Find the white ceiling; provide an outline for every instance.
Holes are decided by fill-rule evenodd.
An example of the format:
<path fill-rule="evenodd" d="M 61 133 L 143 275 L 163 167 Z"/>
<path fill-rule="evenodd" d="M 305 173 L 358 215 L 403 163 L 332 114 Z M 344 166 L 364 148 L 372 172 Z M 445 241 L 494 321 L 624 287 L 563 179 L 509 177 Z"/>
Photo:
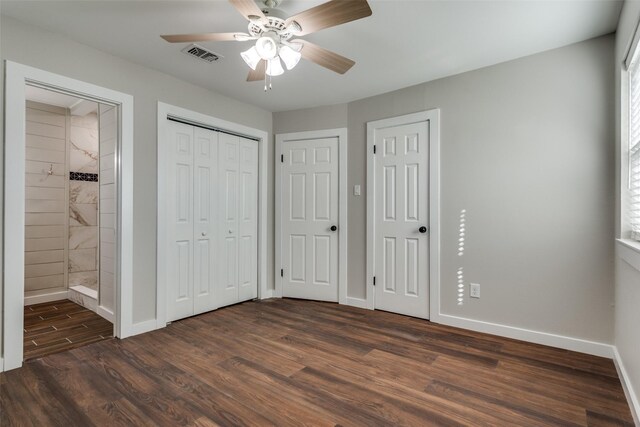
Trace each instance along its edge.
<path fill-rule="evenodd" d="M 500 1 L 482 0 L 463 1 L 369 0 L 373 13 L 371 17 L 309 35 L 306 39 L 355 60 L 357 64 L 343 76 L 303 60 L 294 70 L 273 79 L 273 90 L 264 94 L 262 82 L 246 83 L 247 67 L 238 54 L 250 46 L 249 42 L 212 42 L 200 44 L 225 57 L 216 63 L 208 64 L 180 53 L 183 44 L 172 45 L 160 39 L 159 34 L 246 31 L 246 20 L 225 1 L 5 1 L 0 2 L 2 13 L 20 20 L 67 36 L 80 42 L 240 100 L 274 111 L 280 111 L 347 102 L 574 43 L 615 31 L 622 2 L 613 0 L 504 0 Z M 283 0 L 280 9 L 291 15 L 324 2 L 316 0 Z"/>
<path fill-rule="evenodd" d="M 44 89 L 37 87 L 26 85 L 25 90 L 25 96 L 27 100 L 70 109 L 70 114 L 82 116 L 97 111 L 98 107 L 97 103 L 69 95 Z"/>
<path fill-rule="evenodd" d="M 65 108 L 70 108 L 78 103 L 81 99 L 76 97 L 40 88 L 28 85 L 25 88 L 26 99 L 32 101 Z"/>

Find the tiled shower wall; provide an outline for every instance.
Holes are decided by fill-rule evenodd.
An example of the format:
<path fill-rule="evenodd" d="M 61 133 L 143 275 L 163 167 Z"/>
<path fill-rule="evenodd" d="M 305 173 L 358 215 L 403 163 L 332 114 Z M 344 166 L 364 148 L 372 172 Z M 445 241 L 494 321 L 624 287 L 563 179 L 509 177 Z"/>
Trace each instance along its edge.
<path fill-rule="evenodd" d="M 26 145 L 25 156 L 26 160 L 25 215 L 25 297 L 32 297 L 66 291 L 67 259 L 67 217 L 68 208 L 67 201 L 66 156 L 67 124 L 68 117 L 66 109 L 28 101 L 26 107 Z"/>
<path fill-rule="evenodd" d="M 69 288 L 80 284 L 97 291 L 98 287 L 98 214 L 99 192 L 98 174 L 99 140 L 98 116 L 94 112 L 84 116 L 71 116 L 70 125 L 69 161 L 70 180 L 69 188 Z"/>

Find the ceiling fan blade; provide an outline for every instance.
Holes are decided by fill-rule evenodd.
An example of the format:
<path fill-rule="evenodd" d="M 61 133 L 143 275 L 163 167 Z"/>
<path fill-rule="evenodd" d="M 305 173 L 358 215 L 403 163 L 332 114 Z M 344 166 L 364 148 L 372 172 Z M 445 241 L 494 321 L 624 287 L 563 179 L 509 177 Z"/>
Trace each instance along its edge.
<path fill-rule="evenodd" d="M 355 63 L 354 61 L 305 40 L 297 39 L 290 42 L 302 43 L 303 47 L 300 52 L 303 58 L 329 69 L 339 74 L 343 74 L 349 70 Z"/>
<path fill-rule="evenodd" d="M 248 82 L 256 81 L 260 81 L 265 79 L 266 61 L 262 60 L 257 64 L 256 70 L 250 70 L 247 79 Z"/>
<path fill-rule="evenodd" d="M 297 22 L 303 30 L 295 34 L 299 36 L 306 35 L 320 30 L 349 22 L 370 16 L 372 12 L 370 7 L 366 0 L 332 0 L 325 3 L 302 12 L 287 19 L 286 22 L 287 27 L 293 21 Z"/>
<path fill-rule="evenodd" d="M 257 16 L 262 20 L 266 19 L 263 13 L 254 0 L 228 0 L 238 11 L 241 14 L 248 20 L 251 20 L 250 16 Z"/>
<path fill-rule="evenodd" d="M 167 35 L 161 35 L 162 38 L 168 42 L 173 43 L 199 42 L 206 41 L 232 41 L 236 40 L 235 35 L 238 34 L 243 34 L 241 33 L 197 33 L 195 34 L 189 34 Z"/>

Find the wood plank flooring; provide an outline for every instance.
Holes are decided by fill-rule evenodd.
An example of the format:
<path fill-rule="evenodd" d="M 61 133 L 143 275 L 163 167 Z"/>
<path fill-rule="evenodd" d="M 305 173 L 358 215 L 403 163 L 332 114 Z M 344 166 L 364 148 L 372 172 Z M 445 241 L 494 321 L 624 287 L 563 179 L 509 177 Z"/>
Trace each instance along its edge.
<path fill-rule="evenodd" d="M 240 304 L 177 322 L 164 329 L 123 340 L 104 341 L 24 363 L 24 367 L 0 375 L 0 426 L 113 426 L 212 426 L 219 425 L 281 426 L 296 425 L 319 426 L 433 425 L 500 426 L 633 426 L 632 418 L 612 360 L 605 359 L 433 324 L 419 319 L 320 302 L 278 299 Z"/>
<path fill-rule="evenodd" d="M 27 360 L 72 349 L 90 343 L 113 338 L 113 325 L 97 314 L 69 300 L 62 300 L 28 306 L 24 307 L 24 358 Z"/>

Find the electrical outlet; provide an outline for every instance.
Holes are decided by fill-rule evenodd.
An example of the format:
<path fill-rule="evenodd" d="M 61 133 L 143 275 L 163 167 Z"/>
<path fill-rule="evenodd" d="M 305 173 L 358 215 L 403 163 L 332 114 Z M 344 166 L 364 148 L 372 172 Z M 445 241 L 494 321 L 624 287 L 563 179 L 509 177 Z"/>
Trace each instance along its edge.
<path fill-rule="evenodd" d="M 480 284 L 472 283 L 470 285 L 470 297 L 473 298 L 480 298 Z"/>

